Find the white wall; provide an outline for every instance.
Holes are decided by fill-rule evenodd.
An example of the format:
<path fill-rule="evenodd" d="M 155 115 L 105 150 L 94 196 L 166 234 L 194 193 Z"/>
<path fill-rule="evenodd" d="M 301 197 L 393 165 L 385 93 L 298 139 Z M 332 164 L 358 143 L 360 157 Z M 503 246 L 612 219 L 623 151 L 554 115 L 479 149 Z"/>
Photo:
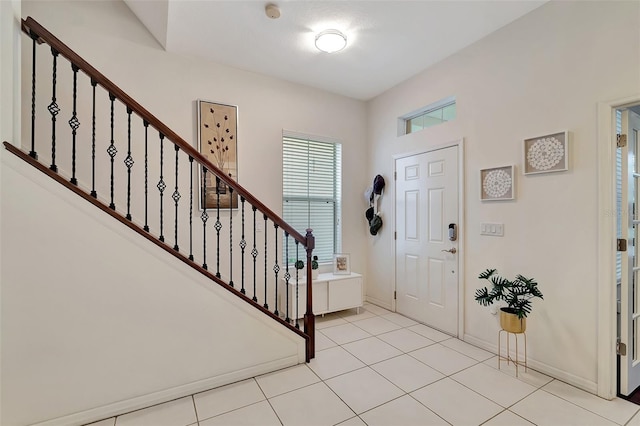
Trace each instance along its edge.
<path fill-rule="evenodd" d="M 20 61 L 19 57 L 20 51 L 20 28 L 18 24 L 20 17 L 21 6 L 19 0 L 0 2 L 0 58 L 3 58 L 0 62 L 0 141 L 20 141 L 20 127 L 19 114 L 21 102 L 20 89 L 20 75 L 19 71 Z M 4 148 L 0 148 L 0 200 L 2 200 L 2 158 L 7 154 Z M 0 319 L 2 317 L 2 291 L 0 291 Z M 0 339 L 0 366 L 2 365 L 2 343 Z M 0 370 L 0 383 L 2 383 L 4 375 L 1 367 Z M 1 227 L 0 226 L 0 241 L 4 240 Z M 0 266 L 2 263 L 2 249 L 0 245 Z M 2 418 L 3 408 L 0 402 L 0 419 Z M 2 223 L 2 209 L 0 209 L 0 223 Z M 0 386 L 0 401 L 2 397 L 2 390 Z M 2 281 L 0 277 L 0 290 Z"/>
<path fill-rule="evenodd" d="M 2 241 L 3 261 L 1 270 L 2 292 L 2 424 L 9 426 L 25 425 L 66 416 L 54 425 L 81 424 L 299 363 L 304 361 L 304 339 L 272 321 L 266 321 L 264 315 L 154 245 L 13 155 L 3 157 Z"/>
<path fill-rule="evenodd" d="M 20 87 L 20 47 L 21 33 L 19 24 L 21 5 L 19 0 L 0 2 L 0 56 L 2 60 L 0 64 L 0 142 L 9 141 L 20 141 L 20 126 L 19 113 L 21 104 Z M 0 149 L 3 153 L 0 156 L 4 154 L 4 149 Z"/>
<path fill-rule="evenodd" d="M 12 139 L 20 134 L 19 122 L 16 118 L 20 109 L 21 99 L 19 89 L 20 76 L 19 69 L 19 51 L 21 33 L 18 26 L 21 10 L 20 0 L 11 1 L 3 1 L 0 5 L 0 17 L 1 21 L 0 54 L 2 61 L 0 65 L 0 137 L 3 141 Z"/>
<path fill-rule="evenodd" d="M 486 268 L 493 267 L 510 277 L 518 273 L 538 279 L 545 301 L 535 300 L 527 332 L 529 339 L 528 356 L 536 367 L 595 393 L 598 367 L 596 362 L 597 326 L 596 250 L 598 202 L 596 188 L 596 102 L 638 93 L 640 86 L 640 4 L 636 2 L 550 2 L 371 101 L 368 113 L 370 173 L 379 172 L 391 177 L 393 167 L 392 154 L 419 150 L 461 138 L 465 139 L 465 221 L 461 229 L 466 251 L 464 262 L 464 339 L 489 348 L 496 348 L 497 319 L 474 301 L 474 291 L 481 285 L 476 276 Z M 522 139 L 562 131 L 570 131 L 570 171 L 562 173 L 522 176 Z M 410 135 L 397 137 L 396 118 L 408 112 L 451 95 L 457 96 L 457 120 Z M 370 244 L 367 295 L 390 306 L 394 282 L 391 268 L 386 267 L 392 242 L 392 232 L 383 232 Z M 479 169 L 510 164 L 516 165 L 516 201 L 480 203 Z M 481 222 L 505 223 L 505 235 L 501 238 L 479 235 Z M 385 217 L 392 218 L 394 202 L 391 191 L 381 204 Z"/>

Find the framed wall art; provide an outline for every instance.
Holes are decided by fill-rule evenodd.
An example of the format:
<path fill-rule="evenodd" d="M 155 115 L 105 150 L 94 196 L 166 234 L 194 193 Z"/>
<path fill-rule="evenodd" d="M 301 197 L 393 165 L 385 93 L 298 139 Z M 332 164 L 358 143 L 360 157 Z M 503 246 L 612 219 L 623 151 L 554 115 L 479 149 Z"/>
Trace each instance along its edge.
<path fill-rule="evenodd" d="M 515 198 L 514 165 L 484 169 L 480 170 L 481 194 L 481 201 L 502 200 L 514 200 Z"/>
<path fill-rule="evenodd" d="M 523 150 L 524 156 L 523 162 L 524 166 L 523 171 L 524 175 L 533 174 L 564 171 L 568 170 L 568 132 L 566 131 L 524 140 L 524 148 Z"/>
<path fill-rule="evenodd" d="M 237 145 L 237 106 L 228 105 L 199 100 L 197 104 L 198 124 L 198 146 L 199 152 L 228 176 L 237 181 L 238 166 Z M 218 207 L 218 199 L 220 208 L 238 208 L 238 194 L 229 190 L 228 186 L 223 181 L 217 182 L 215 174 L 208 172 L 206 176 L 206 180 L 202 189 L 204 174 L 200 169 L 200 209 L 214 209 Z"/>
<path fill-rule="evenodd" d="M 333 263 L 334 268 L 333 273 L 336 274 L 351 274 L 350 263 L 350 258 L 349 254 L 334 254 L 334 258 Z"/>

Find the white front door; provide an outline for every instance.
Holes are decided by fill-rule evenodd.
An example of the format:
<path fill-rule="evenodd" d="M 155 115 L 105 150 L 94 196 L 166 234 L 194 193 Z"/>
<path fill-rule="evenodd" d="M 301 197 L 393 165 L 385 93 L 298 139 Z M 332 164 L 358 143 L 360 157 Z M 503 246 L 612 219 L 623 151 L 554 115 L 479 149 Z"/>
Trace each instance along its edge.
<path fill-rule="evenodd" d="M 452 335 L 457 335 L 458 329 L 458 202 L 458 145 L 398 159 L 395 163 L 396 233 L 396 310 L 402 314 Z M 450 239 L 449 228 L 457 235 Z"/>
<path fill-rule="evenodd" d="M 627 135 L 627 146 L 622 148 L 622 198 L 621 203 L 624 214 L 620 215 L 622 222 L 622 239 L 627 239 L 627 252 L 622 255 L 622 268 L 620 294 L 620 342 L 626 345 L 626 355 L 620 355 L 620 394 L 627 396 L 640 386 L 640 264 L 637 254 L 640 235 L 640 224 L 638 206 L 640 199 L 640 166 L 637 156 L 640 152 L 640 141 L 638 140 L 640 132 L 640 116 L 626 109 L 622 114 L 622 132 Z"/>

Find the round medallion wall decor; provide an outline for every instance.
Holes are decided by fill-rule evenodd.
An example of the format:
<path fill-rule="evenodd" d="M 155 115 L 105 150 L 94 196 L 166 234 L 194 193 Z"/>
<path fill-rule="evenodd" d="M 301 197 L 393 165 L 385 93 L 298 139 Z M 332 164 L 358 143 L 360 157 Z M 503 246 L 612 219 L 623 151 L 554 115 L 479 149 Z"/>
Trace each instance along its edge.
<path fill-rule="evenodd" d="M 486 174 L 483 183 L 483 187 L 484 191 L 489 197 L 496 198 L 504 197 L 512 187 L 512 179 L 506 171 L 502 170 L 492 170 Z"/>
<path fill-rule="evenodd" d="M 546 137 L 537 140 L 531 145 L 527 153 L 527 161 L 530 166 L 538 170 L 548 170 L 558 165 L 564 156 L 564 146 L 556 137 Z"/>

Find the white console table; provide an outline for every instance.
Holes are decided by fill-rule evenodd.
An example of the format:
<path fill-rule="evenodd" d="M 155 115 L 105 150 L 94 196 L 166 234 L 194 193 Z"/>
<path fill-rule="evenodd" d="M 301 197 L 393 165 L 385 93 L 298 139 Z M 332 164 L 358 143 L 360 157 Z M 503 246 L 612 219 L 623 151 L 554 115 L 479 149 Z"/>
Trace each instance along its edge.
<path fill-rule="evenodd" d="M 347 309 L 361 307 L 363 303 L 363 282 L 362 277 L 359 273 L 343 274 L 338 275 L 331 273 L 318 274 L 318 278 L 312 281 L 313 301 L 313 311 L 315 315 Z M 298 286 L 298 308 L 296 312 L 296 287 L 295 278 L 291 278 L 288 284 L 289 310 L 291 318 L 303 318 L 306 311 L 306 280 L 300 280 Z M 286 309 L 287 294 L 286 282 L 282 279 L 279 290 L 279 310 L 284 313 Z"/>

